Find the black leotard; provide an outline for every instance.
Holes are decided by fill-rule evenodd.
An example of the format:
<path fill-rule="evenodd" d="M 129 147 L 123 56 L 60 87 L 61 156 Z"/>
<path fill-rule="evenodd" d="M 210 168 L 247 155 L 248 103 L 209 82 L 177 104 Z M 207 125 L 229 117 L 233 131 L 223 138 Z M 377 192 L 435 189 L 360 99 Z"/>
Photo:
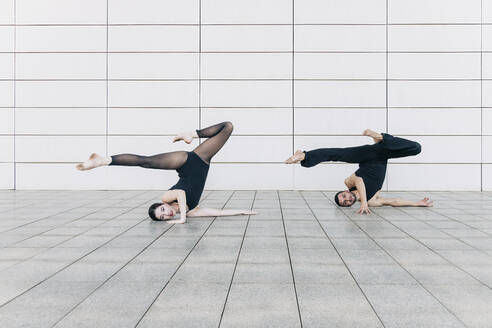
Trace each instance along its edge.
<path fill-rule="evenodd" d="M 189 210 L 194 209 L 198 204 L 203 191 L 207 176 L 208 175 L 209 165 L 194 152 L 187 152 L 188 156 L 185 163 L 180 168 L 176 169 L 180 179 L 175 185 L 170 188 L 170 190 L 180 189 L 185 191 L 186 195 L 186 200 Z"/>

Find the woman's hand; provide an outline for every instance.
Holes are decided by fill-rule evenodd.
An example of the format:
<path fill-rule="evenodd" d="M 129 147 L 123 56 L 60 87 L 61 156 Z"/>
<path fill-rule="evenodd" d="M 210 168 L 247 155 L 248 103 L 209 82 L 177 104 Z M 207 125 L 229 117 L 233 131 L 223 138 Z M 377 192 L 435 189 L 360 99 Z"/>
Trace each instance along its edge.
<path fill-rule="evenodd" d="M 360 214 L 371 214 L 371 212 L 368 206 L 367 202 L 363 202 L 365 203 L 362 203 L 360 209 L 355 213 Z"/>

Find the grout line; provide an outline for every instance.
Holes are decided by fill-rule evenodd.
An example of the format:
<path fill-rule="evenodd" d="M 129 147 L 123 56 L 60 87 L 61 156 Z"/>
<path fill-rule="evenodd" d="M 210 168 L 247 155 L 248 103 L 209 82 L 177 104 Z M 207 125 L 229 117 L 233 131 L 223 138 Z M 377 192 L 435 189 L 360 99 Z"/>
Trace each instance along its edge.
<path fill-rule="evenodd" d="M 403 270 L 422 288 L 431 296 L 445 309 L 452 315 L 462 324 L 466 326 L 462 320 L 450 309 L 436 296 L 421 282 L 409 271 L 405 267 L 404 265 L 400 263 L 397 259 L 393 257 L 393 255 L 378 243 L 372 236 L 359 226 L 358 222 L 354 220 L 346 213 L 337 206 L 330 200 L 331 203 L 336 206 L 337 210 L 341 211 L 348 219 L 351 222 L 360 230 L 381 249 L 385 253 Z M 375 214 L 404 233 L 409 236 L 411 236 L 397 226 L 380 215 L 376 211 Z M 412 239 L 416 239 L 412 237 Z M 420 240 L 419 243 L 424 244 L 420 242 Z M 326 196 L 327 195 L 323 193 Z"/>
<path fill-rule="evenodd" d="M 319 226 L 337 254 L 340 259 L 350 275 L 361 293 L 362 294 L 374 313 L 383 327 L 384 328 L 385 326 L 382 319 L 380 317 L 375 308 L 359 284 L 359 283 L 352 272 L 349 268 L 347 264 L 337 248 L 317 217 L 315 213 L 301 191 L 300 190 L 300 194 L 304 201 L 307 205 L 311 213 L 317 222 Z M 322 191 L 321 193 L 326 197 L 326 196 Z"/>
<path fill-rule="evenodd" d="M 247 231 L 249 224 L 251 215 L 248 215 L 248 217 L 244 231 L 241 242 L 238 254 L 236 260 L 230 283 L 221 313 L 218 327 L 220 328 L 225 310 L 228 301 L 231 288 L 234 280 L 235 274 L 239 260 Z M 253 210 L 255 204 L 257 192 L 257 190 L 255 190 L 253 200 L 250 209 Z"/>
<path fill-rule="evenodd" d="M 282 206 L 282 203 L 279 191 L 277 189 L 277 195 L 280 211 L 282 222 L 285 240 L 286 242 L 287 251 L 289 259 L 289 262 L 292 279 L 295 295 L 298 312 L 299 319 L 300 325 L 301 328 L 303 327 L 303 323 L 302 318 L 297 291 L 295 278 L 290 251 L 288 239 L 286 231 L 285 223 Z"/>
<path fill-rule="evenodd" d="M 143 220 L 139 221 L 134 225 L 123 231 L 107 241 L 90 251 L 84 255 L 71 262 L 55 272 L 51 274 L 45 278 L 41 281 L 36 283 L 32 286 L 26 290 L 5 302 L 0 304 L 0 308 L 8 304 L 17 299 L 31 290 L 57 274 L 70 266 L 91 254 L 100 248 L 104 246 L 131 229 L 139 224 L 144 221 L 148 219 L 148 216 Z M 140 205 L 129 209 L 128 211 L 130 211 L 140 206 Z"/>
<path fill-rule="evenodd" d="M 199 27 L 198 34 L 199 32 L 198 59 L 198 113 L 198 128 L 201 129 L 202 125 L 202 0 L 199 0 Z M 201 138 L 198 138 L 198 143 L 200 144 L 202 143 Z"/>
<path fill-rule="evenodd" d="M 484 191 L 483 170 L 483 155 L 484 151 L 483 144 L 483 91 L 483 0 L 480 0 L 481 12 L 481 20 L 480 37 L 481 35 L 480 42 L 480 48 L 481 52 L 480 57 L 480 108 L 481 106 L 480 113 L 480 126 L 481 138 L 480 142 L 481 152 L 481 162 L 480 175 L 481 187 L 480 191 Z"/>
<path fill-rule="evenodd" d="M 198 244 L 202 239 L 212 225 L 215 221 L 217 217 L 214 217 L 201 236 L 199 237 L 197 241 L 180 264 L 178 266 L 174 272 L 169 279 L 162 288 L 148 307 L 137 322 L 134 327 L 138 327 L 143 319 L 155 302 L 163 292 L 187 259 Z M 231 199 L 235 192 L 234 190 L 224 204 L 225 205 L 221 208 L 223 209 Z"/>

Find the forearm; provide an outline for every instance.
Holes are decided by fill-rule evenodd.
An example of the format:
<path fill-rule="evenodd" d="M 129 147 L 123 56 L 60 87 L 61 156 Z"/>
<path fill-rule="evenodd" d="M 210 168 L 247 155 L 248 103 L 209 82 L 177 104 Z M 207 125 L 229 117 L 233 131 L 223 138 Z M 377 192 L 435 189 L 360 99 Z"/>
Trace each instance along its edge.
<path fill-rule="evenodd" d="M 365 185 L 362 179 L 357 179 L 357 182 L 356 180 L 355 185 L 357 189 L 359 195 L 359 199 L 362 204 L 367 204 L 367 198 Z"/>

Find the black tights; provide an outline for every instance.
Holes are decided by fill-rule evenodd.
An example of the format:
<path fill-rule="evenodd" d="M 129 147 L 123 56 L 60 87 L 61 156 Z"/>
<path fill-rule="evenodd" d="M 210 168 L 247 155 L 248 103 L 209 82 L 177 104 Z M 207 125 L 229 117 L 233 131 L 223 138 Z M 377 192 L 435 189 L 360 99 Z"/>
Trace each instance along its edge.
<path fill-rule="evenodd" d="M 111 165 L 128 166 L 138 166 L 146 168 L 159 169 L 179 169 L 186 161 L 188 156 L 186 151 L 174 151 L 176 152 L 163 153 L 151 156 L 145 156 L 130 154 L 125 154 L 113 155 Z M 196 131 L 199 137 L 200 138 L 209 138 L 195 148 L 194 151 L 201 159 L 208 163 L 209 163 L 212 158 L 223 146 L 229 138 L 233 130 L 233 126 L 231 122 L 224 122 Z"/>

